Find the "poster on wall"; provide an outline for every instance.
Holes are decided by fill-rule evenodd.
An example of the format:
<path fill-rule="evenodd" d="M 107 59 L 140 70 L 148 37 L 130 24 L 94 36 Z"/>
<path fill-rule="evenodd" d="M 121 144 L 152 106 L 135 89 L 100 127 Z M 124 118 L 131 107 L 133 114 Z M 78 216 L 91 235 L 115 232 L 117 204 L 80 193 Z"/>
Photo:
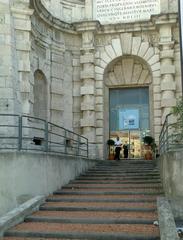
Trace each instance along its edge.
<path fill-rule="evenodd" d="M 119 130 L 124 130 L 139 129 L 139 109 L 120 109 L 119 112 Z"/>
<path fill-rule="evenodd" d="M 94 19 L 98 20 L 103 24 L 113 23 L 128 22 L 132 22 L 145 20 L 149 20 L 151 16 L 152 15 L 161 13 L 160 12 L 160 0 L 94 0 L 93 11 L 93 13 Z"/>

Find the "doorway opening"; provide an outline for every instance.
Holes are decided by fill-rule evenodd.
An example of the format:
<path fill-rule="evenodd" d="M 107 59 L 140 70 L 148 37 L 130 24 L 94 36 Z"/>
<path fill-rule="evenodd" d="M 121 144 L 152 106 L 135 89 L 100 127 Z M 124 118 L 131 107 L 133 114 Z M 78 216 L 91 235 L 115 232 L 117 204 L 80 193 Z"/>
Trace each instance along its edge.
<path fill-rule="evenodd" d="M 150 130 L 149 107 L 149 87 L 140 87 L 136 88 L 127 88 L 109 89 L 109 125 L 110 125 L 109 129 L 110 139 L 115 140 L 118 135 L 123 145 L 128 145 L 128 158 L 141 158 L 143 149 L 143 137 L 148 134 L 149 134 Z M 124 151 L 121 151 L 121 158 L 124 158 Z"/>

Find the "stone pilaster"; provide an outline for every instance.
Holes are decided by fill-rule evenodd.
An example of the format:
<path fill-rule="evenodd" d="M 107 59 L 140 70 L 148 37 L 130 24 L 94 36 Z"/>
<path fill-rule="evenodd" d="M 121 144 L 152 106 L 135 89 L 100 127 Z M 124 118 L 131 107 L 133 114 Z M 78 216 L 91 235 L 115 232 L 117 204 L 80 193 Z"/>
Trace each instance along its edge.
<path fill-rule="evenodd" d="M 167 114 L 170 113 L 172 107 L 175 106 L 176 102 L 176 98 L 175 93 L 176 90 L 175 75 L 174 55 L 174 41 L 172 41 L 172 25 L 170 24 L 162 24 L 159 29 L 160 37 L 160 41 L 159 43 L 161 51 L 160 52 L 161 72 L 161 103 L 162 115 L 161 113 L 162 119 L 162 123 L 163 123 Z"/>
<path fill-rule="evenodd" d="M 30 101 L 29 101 L 31 89 L 30 78 L 30 56 L 31 46 L 30 42 L 31 26 L 31 15 L 33 14 L 33 10 L 29 9 L 28 5 L 30 1 L 26 0 L 21 0 L 23 1 L 17 1 L 11 9 L 11 10 L 14 20 L 15 35 L 16 41 L 16 52 L 18 57 L 17 61 L 18 67 L 18 76 L 20 84 L 20 89 L 22 105 L 22 113 L 25 114 L 29 114 L 30 112 Z"/>
<path fill-rule="evenodd" d="M 85 0 L 85 19 L 90 20 L 94 19 L 93 18 L 93 0 Z"/>
<path fill-rule="evenodd" d="M 82 84 L 81 85 L 80 93 L 82 97 L 81 106 L 82 118 L 80 122 L 80 125 L 82 129 L 82 134 L 89 139 L 89 151 L 90 157 L 96 157 L 96 119 L 95 104 L 96 100 L 95 95 L 95 51 L 94 47 L 95 37 L 95 32 L 97 28 L 98 24 L 98 22 L 91 22 L 87 21 L 89 22 L 84 22 L 81 24 L 77 26 L 77 30 L 82 33 L 82 45 L 81 52 L 80 63 L 82 66 L 82 68 L 80 76 Z"/>
<path fill-rule="evenodd" d="M 11 14 L 11 4 L 9 0 L 5 1 L 0 1 L 0 113 L 9 113 L 14 114 L 20 112 L 20 104 L 19 87 L 17 69 L 17 58 L 15 46 L 15 40 L 14 23 L 13 18 Z"/>
<path fill-rule="evenodd" d="M 51 85 L 50 92 L 50 103 L 51 101 L 50 108 L 50 121 L 58 125 L 63 125 L 64 127 L 63 111 L 64 113 L 64 90 L 63 92 L 64 86 L 64 55 L 64 51 L 60 46 L 59 44 L 53 43 L 51 47 L 51 76 L 50 81 L 51 79 L 50 87 Z M 70 105 L 67 105 L 69 110 L 70 110 Z M 68 127 L 68 123 L 67 122 L 66 127 Z"/>

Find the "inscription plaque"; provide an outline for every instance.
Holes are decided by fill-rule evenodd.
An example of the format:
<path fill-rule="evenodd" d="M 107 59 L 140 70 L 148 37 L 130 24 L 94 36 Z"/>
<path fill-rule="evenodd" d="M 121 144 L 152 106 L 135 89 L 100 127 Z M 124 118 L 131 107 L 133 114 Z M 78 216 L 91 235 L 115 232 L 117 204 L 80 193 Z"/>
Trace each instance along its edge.
<path fill-rule="evenodd" d="M 93 11 L 94 19 L 98 20 L 103 24 L 111 23 L 130 22 L 141 21 L 150 19 L 151 15 L 160 13 L 160 0 L 94 0 L 94 6 Z"/>

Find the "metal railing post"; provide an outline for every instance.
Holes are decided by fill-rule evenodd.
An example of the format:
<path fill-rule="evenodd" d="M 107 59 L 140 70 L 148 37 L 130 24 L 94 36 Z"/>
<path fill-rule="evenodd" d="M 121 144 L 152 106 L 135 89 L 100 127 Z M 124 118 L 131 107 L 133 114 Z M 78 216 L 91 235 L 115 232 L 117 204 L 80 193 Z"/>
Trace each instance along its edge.
<path fill-rule="evenodd" d="M 80 151 L 80 136 L 78 134 L 77 139 L 77 154 L 79 157 Z"/>
<path fill-rule="evenodd" d="M 167 141 L 166 151 L 170 150 L 169 149 L 169 142 L 168 129 L 169 128 L 168 123 L 168 118 L 167 116 L 166 123 L 166 143 Z"/>
<path fill-rule="evenodd" d="M 89 144 L 88 146 L 89 142 L 88 144 L 88 138 L 87 140 L 87 159 L 89 156 Z"/>
<path fill-rule="evenodd" d="M 65 149 L 65 154 L 67 154 L 67 132 L 65 128 L 65 135 L 64 133 L 65 137 L 64 143 Z"/>
<path fill-rule="evenodd" d="M 45 138 L 45 152 L 48 152 L 48 123 L 49 122 L 45 121 L 45 134 L 44 132 Z"/>
<path fill-rule="evenodd" d="M 23 120 L 22 122 L 22 116 L 19 116 L 19 123 L 18 132 L 19 130 L 18 137 L 18 150 L 20 151 L 22 148 L 22 124 Z"/>

